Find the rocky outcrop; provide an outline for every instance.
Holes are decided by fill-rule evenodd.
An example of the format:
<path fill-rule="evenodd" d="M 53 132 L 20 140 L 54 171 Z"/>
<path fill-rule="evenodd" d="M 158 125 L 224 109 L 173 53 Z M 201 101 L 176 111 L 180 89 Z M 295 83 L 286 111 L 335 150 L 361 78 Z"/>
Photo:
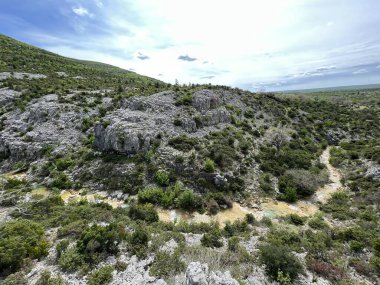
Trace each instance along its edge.
<path fill-rule="evenodd" d="M 134 97 L 124 100 L 121 105 L 121 108 L 107 115 L 104 119 L 107 124 L 98 122 L 95 126 L 95 138 L 94 145 L 97 150 L 104 152 L 114 152 L 131 155 L 149 150 L 153 143 L 158 143 L 157 138 L 160 134 L 164 134 L 165 139 L 182 134 L 192 134 L 196 136 L 203 136 L 212 131 L 214 127 L 220 124 L 227 124 L 232 120 L 229 112 L 224 107 L 220 107 L 221 103 L 221 99 L 215 94 L 208 90 L 196 92 L 193 97 L 193 105 L 195 109 L 191 111 L 183 106 L 175 106 L 176 93 L 171 91 L 158 93 L 145 97 Z M 199 129 L 194 117 L 199 119 L 202 126 L 209 129 Z"/>
<path fill-rule="evenodd" d="M 188 285 L 239 285 L 238 281 L 232 278 L 229 271 L 223 273 L 219 271 L 213 272 L 214 271 L 209 272 L 208 264 L 202 264 L 199 262 L 191 262 L 188 266 L 186 271 L 185 280 L 186 278 L 185 284 Z"/>
<path fill-rule="evenodd" d="M 20 92 L 7 88 L 1 88 L 0 91 L 0 107 L 6 107 L 12 104 L 21 94 Z"/>
<path fill-rule="evenodd" d="M 16 109 L 1 116 L 3 128 L 0 132 L 0 157 L 5 158 L 10 158 L 14 160 L 26 159 L 29 160 L 34 160 L 40 155 L 42 150 L 50 145 L 55 147 L 55 151 L 60 152 L 64 152 L 69 148 L 79 145 L 83 136 L 81 130 L 81 122 L 84 116 L 80 109 L 74 105 L 68 104 L 62 104 L 58 102 L 58 95 L 51 94 L 31 101 L 24 111 Z"/>
<path fill-rule="evenodd" d="M 21 72 L 1 72 L 0 75 L 0 80 L 4 80 L 8 78 L 23 79 L 29 79 L 27 80 L 36 79 L 43 79 L 47 77 L 46 75 L 40 74 L 36 74 Z"/>

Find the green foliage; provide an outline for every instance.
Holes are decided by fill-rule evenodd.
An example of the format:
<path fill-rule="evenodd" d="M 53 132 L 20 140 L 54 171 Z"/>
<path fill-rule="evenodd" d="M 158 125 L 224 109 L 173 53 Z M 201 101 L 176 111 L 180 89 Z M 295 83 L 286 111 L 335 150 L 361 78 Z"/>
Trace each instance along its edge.
<path fill-rule="evenodd" d="M 116 254 L 118 251 L 118 245 L 125 237 L 125 233 L 123 227 L 113 223 L 106 226 L 94 225 L 84 231 L 77 242 L 78 252 L 83 255 L 86 262 L 90 263 L 94 263 L 98 261 L 102 255 L 112 254 Z"/>
<path fill-rule="evenodd" d="M 58 261 L 58 264 L 60 268 L 64 271 L 69 272 L 74 272 L 78 270 L 85 263 L 83 255 L 82 255 L 78 252 L 76 247 L 74 247 L 67 250 L 62 254 L 61 255 Z"/>
<path fill-rule="evenodd" d="M 128 210 L 128 215 L 131 219 L 136 220 L 142 220 L 150 223 L 155 222 L 157 222 L 159 219 L 157 212 L 154 207 L 153 205 L 149 204 L 139 205 L 141 204 L 131 204 Z"/>
<path fill-rule="evenodd" d="M 303 225 L 305 223 L 306 219 L 305 217 L 302 217 L 296 214 L 290 214 L 286 216 L 286 218 L 289 222 L 290 223 L 291 223 L 298 226 Z"/>
<path fill-rule="evenodd" d="M 41 224 L 22 219 L 17 220 L 12 220 L 0 226 L 0 272 L 13 272 L 20 268 L 24 258 L 37 259 L 47 255 L 48 251 L 48 243 L 44 237 L 44 229 Z"/>
<path fill-rule="evenodd" d="M 16 272 L 16 273 L 8 275 L 5 280 L 0 284 L 4 285 L 26 285 L 28 284 L 27 280 L 22 272 Z"/>
<path fill-rule="evenodd" d="M 204 170 L 209 173 L 213 173 L 215 170 L 215 168 L 214 161 L 210 159 L 206 159 L 205 163 Z"/>
<path fill-rule="evenodd" d="M 223 242 L 221 240 L 222 236 L 220 231 L 219 229 L 215 229 L 208 233 L 205 233 L 201 239 L 201 244 L 206 247 L 218 248 L 223 246 Z"/>
<path fill-rule="evenodd" d="M 232 251 L 236 251 L 238 249 L 239 245 L 239 241 L 240 241 L 239 237 L 235 236 L 234 236 L 228 239 L 228 250 Z"/>
<path fill-rule="evenodd" d="M 308 223 L 309 226 L 314 229 L 322 229 L 330 227 L 328 225 L 320 215 L 309 220 Z"/>
<path fill-rule="evenodd" d="M 135 229 L 135 231 L 127 238 L 129 248 L 132 253 L 140 257 L 144 256 L 146 253 L 148 245 L 149 239 L 149 235 L 147 231 L 140 227 L 139 227 Z"/>
<path fill-rule="evenodd" d="M 65 173 L 61 172 L 62 173 L 57 173 L 54 177 L 51 186 L 60 189 L 68 189 L 72 187 L 73 183 Z"/>
<path fill-rule="evenodd" d="M 184 262 L 181 259 L 179 252 L 176 252 L 172 254 L 170 254 L 166 252 L 158 251 L 160 252 L 156 253 L 154 261 L 150 268 L 150 274 L 157 277 L 166 279 L 167 278 L 171 276 L 174 276 L 179 273 L 185 270 L 186 266 Z"/>
<path fill-rule="evenodd" d="M 293 255 L 288 247 L 282 245 L 272 244 L 267 244 L 260 247 L 260 259 L 263 264 L 265 264 L 267 274 L 275 280 L 277 280 L 278 275 L 280 271 L 287 276 L 289 276 L 291 280 L 294 280 L 299 274 L 303 272 L 303 268 L 301 264 L 297 258 Z"/>
<path fill-rule="evenodd" d="M 177 203 L 178 203 L 178 207 L 187 210 L 193 210 L 200 207 L 201 205 L 201 198 L 194 194 L 193 191 L 189 190 L 185 190 L 179 195 Z"/>
<path fill-rule="evenodd" d="M 73 160 L 68 158 L 60 158 L 55 161 L 55 164 L 57 168 L 57 170 L 62 171 L 66 170 L 68 168 L 73 165 Z"/>
<path fill-rule="evenodd" d="M 170 178 L 168 172 L 164 170 L 158 170 L 155 174 L 155 181 L 156 181 L 158 185 L 163 186 L 168 186 L 169 184 Z"/>
<path fill-rule="evenodd" d="M 46 270 L 42 272 L 39 278 L 35 284 L 36 285 L 64 285 L 66 284 L 61 276 L 53 277 L 51 276 L 51 272 L 47 270 Z"/>
<path fill-rule="evenodd" d="M 88 280 L 87 285 L 104 285 L 109 284 L 112 280 L 112 273 L 114 270 L 115 269 L 111 266 L 104 266 L 92 272 L 88 275 Z"/>
<path fill-rule="evenodd" d="M 194 148 L 198 143 L 198 139 L 186 136 L 185 134 L 179 136 L 169 139 L 169 140 L 168 144 L 174 148 L 181 151 L 188 152 Z"/>

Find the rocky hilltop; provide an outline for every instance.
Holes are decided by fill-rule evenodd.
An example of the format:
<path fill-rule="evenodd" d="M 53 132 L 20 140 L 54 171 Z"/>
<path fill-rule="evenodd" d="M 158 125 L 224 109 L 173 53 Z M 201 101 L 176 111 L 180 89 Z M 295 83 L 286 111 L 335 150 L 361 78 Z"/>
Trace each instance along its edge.
<path fill-rule="evenodd" d="M 255 93 L 225 86 L 199 85 L 172 85 L 108 65 L 65 58 L 16 41 L 4 36 L 0 38 L 0 284 L 184 284 L 188 285 L 289 284 L 377 284 L 379 280 L 380 256 L 379 223 L 380 151 L 379 147 L 380 91 L 371 90 L 308 94 L 285 94 Z"/>

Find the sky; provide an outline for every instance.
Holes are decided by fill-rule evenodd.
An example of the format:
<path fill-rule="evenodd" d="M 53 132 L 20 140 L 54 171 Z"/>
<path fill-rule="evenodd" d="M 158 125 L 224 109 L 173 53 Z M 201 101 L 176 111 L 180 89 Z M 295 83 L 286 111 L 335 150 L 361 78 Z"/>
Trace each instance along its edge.
<path fill-rule="evenodd" d="M 208 83 L 226 85 L 253 91 L 273 91 L 380 83 L 380 0 L 238 0 L 231 1 L 223 0 L 24 0 L 0 0 L 0 33 L 68 57 L 103 62 L 171 83 L 177 80 L 182 84 L 195 83 Z"/>

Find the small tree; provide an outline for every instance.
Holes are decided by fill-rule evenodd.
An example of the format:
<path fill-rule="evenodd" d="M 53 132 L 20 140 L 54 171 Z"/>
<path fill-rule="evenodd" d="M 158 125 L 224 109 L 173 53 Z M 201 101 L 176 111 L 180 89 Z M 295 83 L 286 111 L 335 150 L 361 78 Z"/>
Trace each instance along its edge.
<path fill-rule="evenodd" d="M 214 161 L 210 159 L 206 159 L 205 163 L 204 170 L 209 173 L 213 173 L 215 170 L 215 166 Z"/>

